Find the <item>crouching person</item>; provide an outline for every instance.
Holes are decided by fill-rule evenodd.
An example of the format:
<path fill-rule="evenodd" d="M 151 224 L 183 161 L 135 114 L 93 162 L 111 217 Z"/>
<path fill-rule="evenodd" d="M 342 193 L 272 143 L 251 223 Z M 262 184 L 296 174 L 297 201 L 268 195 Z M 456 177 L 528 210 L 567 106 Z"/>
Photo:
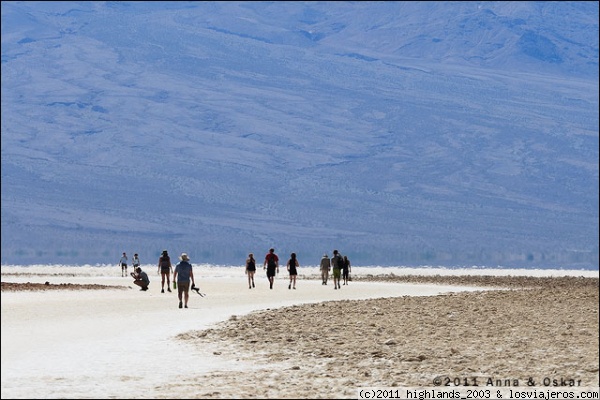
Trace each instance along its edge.
<path fill-rule="evenodd" d="M 141 267 L 137 267 L 134 274 L 132 271 L 131 275 L 134 279 L 133 283 L 141 287 L 140 291 L 147 291 L 150 281 L 148 275 L 143 271 L 142 271 Z"/>

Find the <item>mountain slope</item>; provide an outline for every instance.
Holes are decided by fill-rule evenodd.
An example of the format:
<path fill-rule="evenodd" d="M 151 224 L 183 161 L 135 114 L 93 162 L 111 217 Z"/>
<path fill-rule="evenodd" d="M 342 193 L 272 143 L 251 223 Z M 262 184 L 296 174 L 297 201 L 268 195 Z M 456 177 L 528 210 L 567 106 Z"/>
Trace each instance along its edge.
<path fill-rule="evenodd" d="M 248 252 L 259 254 L 274 245 L 282 257 L 295 250 L 304 264 L 315 264 L 323 253 L 338 248 L 357 264 L 416 264 L 598 267 L 598 3 L 589 2 L 384 2 L 112 2 L 2 2 L 2 263 L 117 262 L 121 251 L 138 252 L 146 262 L 153 262 L 163 248 L 189 252 L 195 262 L 241 263 Z"/>

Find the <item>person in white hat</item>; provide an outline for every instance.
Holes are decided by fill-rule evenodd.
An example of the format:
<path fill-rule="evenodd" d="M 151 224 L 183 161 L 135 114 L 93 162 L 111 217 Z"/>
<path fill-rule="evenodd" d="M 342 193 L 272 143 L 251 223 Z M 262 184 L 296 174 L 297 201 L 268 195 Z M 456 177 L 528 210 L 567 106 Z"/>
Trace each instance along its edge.
<path fill-rule="evenodd" d="M 330 260 L 327 254 L 325 253 L 322 258 L 320 263 L 320 267 L 322 280 L 322 285 L 327 285 L 327 283 L 331 266 Z"/>
<path fill-rule="evenodd" d="M 189 293 L 190 285 L 190 279 L 193 287 L 195 284 L 192 265 L 189 262 L 189 257 L 186 253 L 182 253 L 180 257 L 179 257 L 181 261 L 176 265 L 173 277 L 174 285 L 175 283 L 178 291 L 179 308 L 183 307 L 188 308 Z"/>

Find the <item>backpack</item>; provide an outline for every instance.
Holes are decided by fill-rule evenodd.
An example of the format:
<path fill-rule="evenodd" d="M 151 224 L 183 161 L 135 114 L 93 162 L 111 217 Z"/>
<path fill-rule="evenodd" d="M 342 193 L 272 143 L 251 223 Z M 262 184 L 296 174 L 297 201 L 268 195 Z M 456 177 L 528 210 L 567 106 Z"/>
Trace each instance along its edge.
<path fill-rule="evenodd" d="M 276 266 L 275 257 L 274 255 L 270 255 L 272 256 L 268 258 L 268 260 L 267 264 L 269 268 L 275 268 Z"/>
<path fill-rule="evenodd" d="M 337 257 L 336 255 L 337 261 L 337 268 L 341 269 L 340 270 L 344 268 L 345 263 L 342 255 L 338 253 Z"/>

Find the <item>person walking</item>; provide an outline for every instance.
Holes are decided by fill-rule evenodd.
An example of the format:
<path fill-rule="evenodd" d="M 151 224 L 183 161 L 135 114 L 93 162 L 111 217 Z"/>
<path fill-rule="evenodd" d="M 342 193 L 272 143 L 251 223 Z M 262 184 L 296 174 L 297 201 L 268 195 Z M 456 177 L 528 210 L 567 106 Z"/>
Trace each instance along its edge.
<path fill-rule="evenodd" d="M 349 278 L 349 274 L 351 271 L 351 265 L 349 260 L 347 256 L 343 256 L 343 266 L 342 271 L 343 285 L 348 285 Z"/>
<path fill-rule="evenodd" d="M 131 273 L 131 275 L 134 279 L 133 283 L 139 286 L 141 291 L 147 291 L 149 286 L 150 281 L 148 276 L 146 272 L 142 271 L 141 267 L 137 267 L 134 272 Z"/>
<path fill-rule="evenodd" d="M 263 268 L 267 270 L 267 277 L 269 281 L 270 285 L 270 289 L 273 289 L 274 278 L 279 271 L 279 262 L 278 257 L 275 253 L 274 248 L 271 248 L 265 257 Z"/>
<path fill-rule="evenodd" d="M 325 253 L 322 258 L 320 262 L 320 268 L 322 280 L 322 285 L 327 285 L 328 278 L 329 276 L 329 272 L 331 268 L 331 264 L 330 259 L 329 259 L 327 254 Z"/>
<path fill-rule="evenodd" d="M 190 281 L 191 279 L 192 286 L 195 286 L 195 282 L 193 272 L 193 268 L 189 261 L 190 261 L 189 257 L 186 253 L 182 253 L 179 258 L 180 262 L 176 265 L 173 277 L 174 285 L 178 289 L 179 308 L 183 307 L 188 308 Z"/>
<path fill-rule="evenodd" d="M 290 258 L 287 263 L 287 269 L 289 273 L 289 277 L 290 281 L 288 288 L 289 289 L 296 289 L 297 268 L 299 267 L 299 263 L 298 261 L 295 253 L 291 253 Z"/>
<path fill-rule="evenodd" d="M 256 286 L 255 285 L 254 280 L 254 276 L 256 269 L 256 262 L 252 253 L 251 252 L 246 260 L 245 274 L 246 273 L 248 280 L 249 289 L 251 289 Z"/>
<path fill-rule="evenodd" d="M 342 255 L 337 251 L 339 250 L 334 250 L 333 252 L 333 256 L 331 260 L 333 271 L 333 272 L 334 289 L 341 289 L 340 283 L 341 275 L 341 271 L 343 267 L 343 259 Z"/>
<path fill-rule="evenodd" d="M 119 264 L 121 268 L 122 272 L 122 277 L 125 277 L 127 274 L 127 265 L 128 259 L 125 251 L 124 253 L 123 251 L 122 256 L 119 261 Z"/>
<path fill-rule="evenodd" d="M 161 255 L 158 261 L 158 271 L 161 275 L 161 293 L 164 293 L 165 279 L 167 283 L 167 290 L 171 293 L 170 282 L 170 274 L 173 273 L 173 269 L 170 257 L 167 250 L 163 250 Z"/>

